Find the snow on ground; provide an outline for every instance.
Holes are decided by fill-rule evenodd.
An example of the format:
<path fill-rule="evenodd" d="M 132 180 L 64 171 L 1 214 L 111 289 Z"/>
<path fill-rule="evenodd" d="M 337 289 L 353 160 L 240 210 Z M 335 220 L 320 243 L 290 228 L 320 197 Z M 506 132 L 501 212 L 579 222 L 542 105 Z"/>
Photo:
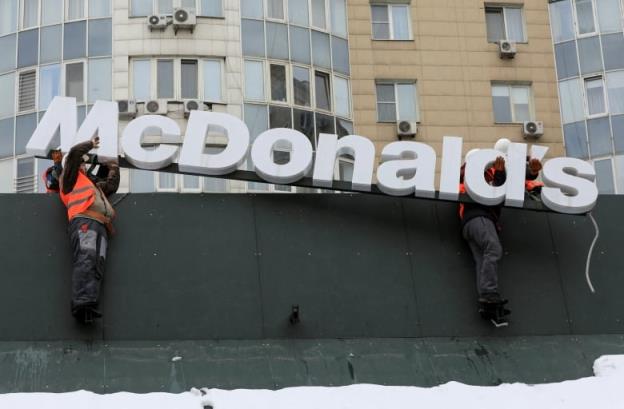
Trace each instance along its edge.
<path fill-rule="evenodd" d="M 393 409 L 438 408 L 487 409 L 587 409 L 624 409 L 624 355 L 601 357 L 594 362 L 594 372 L 596 376 L 558 383 L 533 385 L 519 384 L 504 384 L 494 387 L 479 387 L 453 382 L 431 388 L 407 387 L 395 387 L 361 384 L 342 387 L 294 387 L 276 391 L 264 390 L 242 390 L 196 389 L 180 394 L 156 393 L 144 394 L 120 393 L 100 395 L 85 391 L 58 394 L 44 393 L 21 393 L 0 395 L 0 409 L 190 409 L 201 409 L 205 404 L 217 409 L 374 409 L 387 408 Z"/>

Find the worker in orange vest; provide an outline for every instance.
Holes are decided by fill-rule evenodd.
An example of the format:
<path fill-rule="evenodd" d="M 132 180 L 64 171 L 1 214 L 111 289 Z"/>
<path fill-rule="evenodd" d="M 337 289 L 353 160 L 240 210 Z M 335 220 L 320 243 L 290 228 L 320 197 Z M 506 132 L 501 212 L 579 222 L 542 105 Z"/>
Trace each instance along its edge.
<path fill-rule="evenodd" d="M 119 185 L 119 169 L 116 163 L 101 164 L 98 178 L 87 173 L 85 163 L 89 150 L 99 148 L 99 137 L 95 137 L 91 140 L 75 145 L 65 157 L 60 182 L 60 196 L 67 209 L 69 224 L 68 230 L 73 253 L 72 290 L 71 313 L 80 323 L 91 324 L 95 318 L 100 318 L 102 314 L 98 311 L 100 286 L 104 273 L 107 247 L 112 229 L 112 222 L 115 212 L 107 197 L 116 192 Z"/>

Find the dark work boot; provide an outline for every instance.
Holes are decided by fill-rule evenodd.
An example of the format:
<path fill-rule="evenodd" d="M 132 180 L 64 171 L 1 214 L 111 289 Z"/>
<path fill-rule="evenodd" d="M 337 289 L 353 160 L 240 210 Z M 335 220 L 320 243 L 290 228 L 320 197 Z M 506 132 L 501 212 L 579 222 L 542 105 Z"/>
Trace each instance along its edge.
<path fill-rule="evenodd" d="M 488 304 L 503 304 L 506 302 L 502 298 L 498 292 L 490 292 L 486 293 L 482 293 L 480 297 L 479 298 L 479 303 Z"/>

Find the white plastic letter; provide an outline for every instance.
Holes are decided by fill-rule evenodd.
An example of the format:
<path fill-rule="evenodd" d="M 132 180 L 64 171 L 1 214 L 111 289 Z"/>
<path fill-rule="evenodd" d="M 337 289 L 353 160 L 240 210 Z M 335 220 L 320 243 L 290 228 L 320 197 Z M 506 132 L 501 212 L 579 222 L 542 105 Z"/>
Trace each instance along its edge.
<path fill-rule="evenodd" d="M 498 156 L 502 156 L 502 153 L 493 149 L 480 149 L 467 158 L 464 179 L 466 190 L 470 197 L 477 202 L 486 205 L 496 205 L 502 202 L 505 196 L 505 185 L 496 187 L 487 183 L 484 177 L 484 172 L 495 160 Z"/>
<path fill-rule="evenodd" d="M 232 172 L 242 164 L 245 159 L 249 146 L 249 132 L 247 126 L 238 118 L 229 114 L 212 112 L 192 111 L 190 117 L 179 160 L 179 167 L 181 171 L 199 173 L 209 175 L 222 175 Z M 206 139 L 208 131 L 218 133 L 228 138 L 228 144 L 222 152 L 215 154 L 204 153 Z"/>
<path fill-rule="evenodd" d="M 391 143 L 384 148 L 381 155 L 381 163 L 377 170 L 378 187 L 383 192 L 390 195 L 399 196 L 413 194 L 419 197 L 435 198 L 435 190 L 434 181 L 435 175 L 436 153 L 434 149 L 428 145 L 417 142 L 402 141 Z M 411 178 L 406 175 L 414 173 Z"/>
<path fill-rule="evenodd" d="M 354 166 L 352 182 L 352 189 L 362 191 L 370 191 L 371 187 L 374 164 L 375 150 L 374 144 L 366 138 L 356 135 L 349 135 L 338 139 L 336 134 L 321 134 L 319 135 L 313 175 L 313 185 L 321 187 L 331 187 L 333 182 L 333 178 L 335 163 L 337 156 L 348 154 L 354 157 Z"/>
<path fill-rule="evenodd" d="M 50 150 L 58 146 L 52 146 L 55 133 L 59 129 L 61 147 L 63 152 L 68 152 L 71 147 L 74 143 L 74 139 L 76 135 L 77 123 L 77 116 L 76 99 L 68 97 L 55 97 L 52 101 L 26 146 L 26 150 L 28 154 L 40 156 L 47 156 Z"/>
<path fill-rule="evenodd" d="M 522 207 L 524 203 L 525 187 L 526 167 L 527 145 L 522 143 L 510 143 L 507 150 L 507 155 L 505 167 L 506 168 L 505 197 L 505 206 Z"/>
<path fill-rule="evenodd" d="M 95 136 L 99 136 L 100 140 L 100 147 L 95 151 L 101 159 L 117 159 L 118 155 L 118 103 L 109 101 L 97 101 L 91 109 L 80 127 L 74 140 L 74 144 L 80 143 L 91 139 Z"/>
<path fill-rule="evenodd" d="M 149 131 L 154 132 L 160 132 L 164 135 L 180 136 L 180 129 L 174 120 L 160 115 L 144 115 L 131 121 L 124 130 L 121 144 L 127 160 L 134 165 L 142 169 L 155 170 L 168 166 L 174 161 L 179 148 L 175 146 L 162 144 L 152 150 L 147 150 L 141 146 L 142 139 L 145 133 Z"/>
<path fill-rule="evenodd" d="M 598 196 L 598 190 L 594 182 L 595 176 L 595 171 L 592 165 L 579 159 L 573 158 L 555 158 L 546 162 L 542 171 L 542 176 L 546 186 L 542 188 L 541 197 L 542 201 L 550 208 L 558 212 L 572 214 L 586 213 L 594 207 Z"/>
<path fill-rule="evenodd" d="M 457 200 L 459 196 L 459 192 L 460 172 L 462 156 L 462 138 L 453 136 L 444 136 L 443 141 L 442 163 L 440 179 L 439 198 L 446 200 Z"/>
<path fill-rule="evenodd" d="M 263 179 L 271 183 L 284 184 L 295 182 L 305 176 L 312 166 L 313 148 L 308 138 L 300 132 L 291 129 L 279 128 L 268 130 L 260 134 L 254 141 L 251 151 L 251 156 L 255 170 Z M 273 148 L 277 144 L 284 144 L 284 142 L 290 143 L 290 161 L 286 164 L 276 164 L 272 157 Z"/>

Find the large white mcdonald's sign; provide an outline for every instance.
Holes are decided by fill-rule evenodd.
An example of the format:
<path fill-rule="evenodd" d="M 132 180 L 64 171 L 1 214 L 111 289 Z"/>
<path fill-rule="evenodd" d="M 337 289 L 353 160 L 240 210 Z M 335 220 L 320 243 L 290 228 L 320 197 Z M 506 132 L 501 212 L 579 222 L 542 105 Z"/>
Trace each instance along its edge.
<path fill-rule="evenodd" d="M 118 139 L 118 107 L 114 101 L 97 101 L 81 126 L 77 126 L 76 103 L 74 98 L 55 97 L 26 146 L 28 153 L 45 157 L 53 147 L 55 132 L 60 132 L 61 148 L 65 153 L 75 144 L 88 140 L 97 134 L 101 141 L 97 153 L 100 157 L 112 159 L 121 154 L 133 165 L 141 169 L 156 170 L 177 163 L 179 171 L 205 175 L 225 175 L 239 168 L 248 156 L 250 145 L 249 130 L 241 120 L 234 116 L 222 113 L 195 111 L 191 113 L 182 146 L 163 144 L 151 149 L 142 147 L 142 136 L 155 132 L 168 136 L 181 137 L 181 131 L 175 120 L 159 115 L 143 115 L 131 121 Z M 280 128 L 265 131 L 255 139 L 251 147 L 250 156 L 256 173 L 267 182 L 282 184 L 294 183 L 312 171 L 313 185 L 320 187 L 332 187 L 336 156 L 347 154 L 354 156 L 352 190 L 370 191 L 373 180 L 375 153 L 375 146 L 366 136 L 350 135 L 339 138 L 332 134 L 320 134 L 315 155 L 309 138 L 296 130 Z M 391 142 L 383 148 L 376 174 L 378 188 L 387 195 L 402 196 L 435 197 L 436 151 L 427 144 L 411 141 Z M 598 192 L 594 182 L 595 172 L 592 165 L 579 159 L 560 157 L 546 161 L 542 171 L 544 185 L 541 195 L 543 203 L 556 212 L 576 214 L 590 211 L 596 203 Z M 506 155 L 507 180 L 502 186 L 493 187 L 484 180 L 484 170 L 502 153 L 492 149 L 481 149 L 466 159 L 465 186 L 470 197 L 477 202 L 487 205 L 523 206 L 527 144 L 512 142 Z M 459 181 L 462 158 L 462 138 L 445 135 L 443 142 L 442 160 L 438 198 L 456 201 L 459 197 Z M 208 131 L 220 133 L 227 137 L 228 143 L 224 150 L 213 155 L 204 151 Z M 275 164 L 272 153 L 274 146 L 290 146 L 290 160 L 284 164 Z M 543 157 L 548 148 L 532 146 L 532 156 Z"/>

